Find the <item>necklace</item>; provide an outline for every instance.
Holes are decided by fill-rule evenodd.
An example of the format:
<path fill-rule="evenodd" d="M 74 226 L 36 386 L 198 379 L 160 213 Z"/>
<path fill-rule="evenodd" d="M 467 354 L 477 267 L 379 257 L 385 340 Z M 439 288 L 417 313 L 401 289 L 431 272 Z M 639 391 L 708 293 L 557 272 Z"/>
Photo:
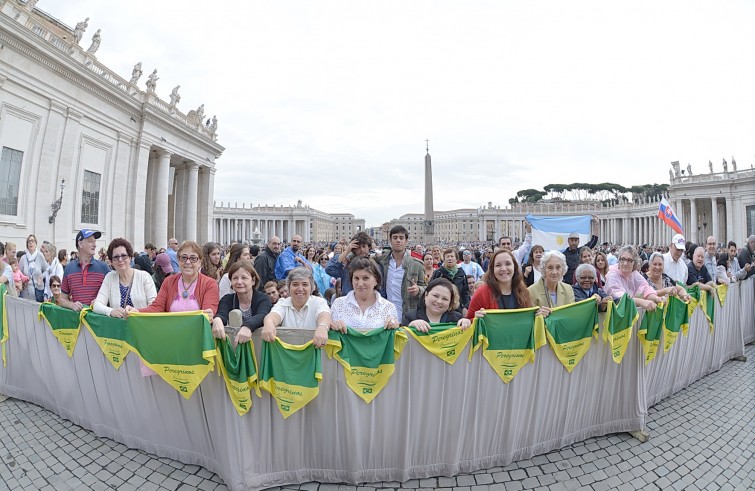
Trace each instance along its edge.
<path fill-rule="evenodd" d="M 181 286 L 183 290 L 181 294 L 182 298 L 187 299 L 189 296 L 189 290 L 192 286 L 197 280 L 199 276 L 197 274 L 197 277 L 186 287 L 183 281 L 183 280 L 182 276 L 180 280 L 181 282 Z"/>
<path fill-rule="evenodd" d="M 125 295 L 121 298 L 121 308 L 125 308 L 127 304 L 128 306 L 130 294 L 133 284 L 134 277 L 132 272 L 131 280 L 128 285 L 119 282 L 121 287 L 127 287 L 125 291 Z"/>

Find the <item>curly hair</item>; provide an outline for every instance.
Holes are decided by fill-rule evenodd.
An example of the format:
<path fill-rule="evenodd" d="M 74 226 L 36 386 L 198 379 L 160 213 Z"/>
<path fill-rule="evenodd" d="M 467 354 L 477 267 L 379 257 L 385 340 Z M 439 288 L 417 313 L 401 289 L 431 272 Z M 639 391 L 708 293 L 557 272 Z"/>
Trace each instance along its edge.
<path fill-rule="evenodd" d="M 108 258 L 112 261 L 113 252 L 115 248 L 119 247 L 123 247 L 126 249 L 126 253 L 131 257 L 133 256 L 133 248 L 129 241 L 123 238 L 114 238 L 109 244 L 107 248 L 106 254 Z"/>

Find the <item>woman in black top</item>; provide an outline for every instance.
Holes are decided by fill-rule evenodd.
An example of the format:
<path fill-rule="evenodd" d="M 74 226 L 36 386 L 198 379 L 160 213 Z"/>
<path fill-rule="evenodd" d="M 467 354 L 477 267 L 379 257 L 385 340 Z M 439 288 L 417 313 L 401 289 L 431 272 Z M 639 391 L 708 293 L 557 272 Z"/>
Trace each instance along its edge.
<path fill-rule="evenodd" d="M 228 273 L 234 293 L 227 294 L 220 299 L 216 315 L 212 322 L 212 331 L 215 338 L 222 339 L 226 338 L 225 326 L 228 325 L 230 311 L 236 309 L 242 310 L 242 325 L 235 337 L 233 344 L 249 342 L 252 331 L 262 326 L 264 318 L 272 309 L 272 304 L 269 296 L 263 292 L 258 291 L 256 287 L 261 279 L 249 260 L 239 260 L 230 267 Z"/>
<path fill-rule="evenodd" d="M 464 330 L 472 324 L 470 320 L 462 317 L 461 313 L 456 310 L 459 305 L 459 294 L 457 288 L 448 280 L 444 278 L 436 278 L 430 282 L 420 300 L 416 311 L 405 314 L 403 320 L 403 324 L 414 327 L 423 332 L 428 332 L 430 324 L 447 323 L 455 323 Z"/>

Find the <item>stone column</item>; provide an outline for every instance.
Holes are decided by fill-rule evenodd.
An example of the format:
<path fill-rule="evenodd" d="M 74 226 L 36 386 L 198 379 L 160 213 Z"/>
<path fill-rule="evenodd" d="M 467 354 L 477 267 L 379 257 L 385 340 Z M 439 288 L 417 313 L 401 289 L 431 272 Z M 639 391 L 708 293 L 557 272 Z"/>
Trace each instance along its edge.
<path fill-rule="evenodd" d="M 145 242 L 151 242 L 158 248 L 167 246 L 167 244 L 159 244 L 155 242 L 154 234 L 155 226 L 154 222 L 155 218 L 154 208 L 155 188 L 157 169 L 157 155 L 152 153 L 149 158 L 147 170 L 146 195 L 145 226 L 146 233 Z M 134 243 L 133 246 L 138 247 Z"/>
<path fill-rule="evenodd" d="M 185 165 L 183 164 L 174 168 L 174 181 L 173 192 L 175 196 L 173 211 L 173 235 L 177 238 L 180 243 L 188 239 L 185 237 L 186 229 L 187 207 L 186 208 L 187 198 L 187 187 L 188 171 Z"/>
<path fill-rule="evenodd" d="M 711 211 L 712 229 L 712 233 L 711 235 L 715 237 L 717 242 L 725 241 L 727 239 L 721 239 L 721 236 L 719 234 L 719 223 L 717 199 L 716 197 L 711 197 Z"/>
<path fill-rule="evenodd" d="M 723 239 L 727 241 L 732 240 L 736 240 L 733 231 L 733 224 L 732 207 L 731 205 L 732 201 L 724 197 L 725 215 L 726 224 L 724 230 L 726 235 L 727 236 Z"/>
<path fill-rule="evenodd" d="M 160 149 L 157 153 L 158 158 L 157 165 L 155 188 L 154 207 L 155 214 L 153 218 L 155 227 L 153 233 L 156 244 L 160 246 L 167 244 L 168 216 L 168 198 L 170 193 L 169 186 L 169 174 L 171 153 Z"/>
<path fill-rule="evenodd" d="M 695 198 L 690 198 L 690 236 L 686 239 L 699 244 L 698 236 L 697 223 L 697 208 Z"/>
<path fill-rule="evenodd" d="M 199 164 L 190 161 L 186 165 L 185 175 L 186 187 L 186 205 L 184 211 L 184 227 L 183 232 L 184 236 L 184 240 L 198 241 L 197 226 L 198 196 L 199 186 Z"/>

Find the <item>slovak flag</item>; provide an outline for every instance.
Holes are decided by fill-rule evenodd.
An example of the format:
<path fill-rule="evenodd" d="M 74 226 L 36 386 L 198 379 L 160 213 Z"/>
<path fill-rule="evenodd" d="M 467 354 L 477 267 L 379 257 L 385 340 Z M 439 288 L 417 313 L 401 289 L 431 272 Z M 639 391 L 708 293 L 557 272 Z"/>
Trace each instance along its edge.
<path fill-rule="evenodd" d="M 662 199 L 659 205 L 658 217 L 663 221 L 676 232 L 683 235 L 684 234 L 682 226 L 678 218 L 675 214 L 671 206 L 665 198 Z"/>

